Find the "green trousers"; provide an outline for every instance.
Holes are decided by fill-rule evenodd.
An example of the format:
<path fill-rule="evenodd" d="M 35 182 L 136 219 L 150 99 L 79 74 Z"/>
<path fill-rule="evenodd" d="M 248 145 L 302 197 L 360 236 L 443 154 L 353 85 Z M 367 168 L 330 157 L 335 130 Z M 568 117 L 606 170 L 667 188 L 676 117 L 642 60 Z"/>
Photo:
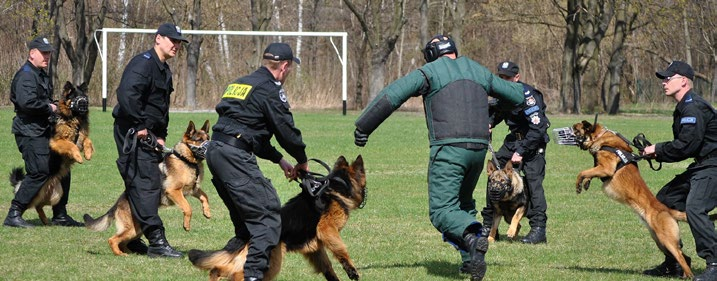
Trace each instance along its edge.
<path fill-rule="evenodd" d="M 430 160 L 428 168 L 429 217 L 434 227 L 441 233 L 448 242 L 457 242 L 462 243 L 462 236 L 468 226 L 479 223 L 476 219 L 477 211 L 473 193 L 480 175 L 482 171 L 487 150 L 472 150 L 445 145 L 447 146 L 432 146 L 430 152 Z"/>

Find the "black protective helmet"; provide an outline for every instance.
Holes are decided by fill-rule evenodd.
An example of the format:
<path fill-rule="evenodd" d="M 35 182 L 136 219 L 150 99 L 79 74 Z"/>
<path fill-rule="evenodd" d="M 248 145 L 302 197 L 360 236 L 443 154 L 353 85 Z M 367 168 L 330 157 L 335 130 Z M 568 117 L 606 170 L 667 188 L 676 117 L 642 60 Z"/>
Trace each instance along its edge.
<path fill-rule="evenodd" d="M 458 51 L 455 42 L 447 36 L 438 34 L 440 35 L 433 36 L 426 45 L 423 51 L 424 57 L 427 63 L 434 61 L 441 56 L 445 54 L 454 53 L 457 57 Z M 434 42 L 437 38 L 439 40 Z"/>

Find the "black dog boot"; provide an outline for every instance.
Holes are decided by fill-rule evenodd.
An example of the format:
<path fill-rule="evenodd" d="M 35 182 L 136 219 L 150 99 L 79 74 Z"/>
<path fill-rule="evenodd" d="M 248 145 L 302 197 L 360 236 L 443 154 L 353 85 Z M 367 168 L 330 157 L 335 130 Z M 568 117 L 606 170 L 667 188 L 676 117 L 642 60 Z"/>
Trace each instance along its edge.
<path fill-rule="evenodd" d="M 654 268 L 643 271 L 644 276 L 645 275 L 659 277 L 673 277 L 680 278 L 683 276 L 684 272 L 682 268 L 676 260 L 671 256 L 666 256 L 664 262 Z M 683 255 L 688 265 L 691 266 L 691 259 L 689 256 Z"/>
<path fill-rule="evenodd" d="M 532 227 L 530 231 L 521 241 L 523 243 L 528 244 L 532 244 L 547 243 L 546 232 L 545 227 Z"/>
<path fill-rule="evenodd" d="M 183 253 L 177 251 L 171 247 L 165 237 L 164 230 L 160 228 L 155 230 L 151 231 L 147 237 L 150 244 L 147 251 L 147 255 L 152 258 L 157 257 L 179 258 L 183 258 Z"/>
<path fill-rule="evenodd" d="M 85 223 L 81 223 L 73 219 L 73 218 L 66 214 L 62 213 L 58 214 L 57 214 L 52 218 L 51 223 L 53 225 L 59 226 L 74 227 L 83 227 Z"/>
<path fill-rule="evenodd" d="M 24 228 L 28 228 L 33 227 L 35 226 L 25 221 L 22 217 L 23 212 L 20 207 L 17 206 L 13 204 L 10 207 L 8 214 L 4 221 L 4 226 Z"/>
<path fill-rule="evenodd" d="M 704 272 L 701 274 L 694 277 L 693 281 L 717 281 L 717 263 L 708 263 L 706 268 Z"/>
<path fill-rule="evenodd" d="M 126 246 L 128 250 L 141 255 L 146 255 L 148 252 L 148 247 L 141 238 L 137 238 L 128 242 Z"/>
<path fill-rule="evenodd" d="M 471 258 L 470 264 L 468 266 L 468 271 L 471 276 L 471 281 L 478 281 L 482 280 L 485 275 L 487 267 L 485 260 L 485 255 L 488 249 L 488 242 L 487 237 L 479 236 L 473 233 L 466 233 L 463 238 L 465 246 L 469 251 Z"/>

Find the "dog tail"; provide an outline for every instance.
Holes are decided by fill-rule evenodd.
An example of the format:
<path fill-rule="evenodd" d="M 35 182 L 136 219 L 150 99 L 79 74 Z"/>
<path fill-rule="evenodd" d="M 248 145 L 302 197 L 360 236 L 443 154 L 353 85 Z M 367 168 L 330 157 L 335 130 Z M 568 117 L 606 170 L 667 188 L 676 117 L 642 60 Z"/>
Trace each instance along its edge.
<path fill-rule="evenodd" d="M 188 252 L 188 257 L 194 266 L 206 270 L 211 270 L 218 266 L 227 265 L 231 264 L 236 257 L 244 248 L 237 251 L 228 251 L 223 249 L 214 251 L 205 251 L 193 249 Z"/>
<path fill-rule="evenodd" d="M 88 214 L 84 214 L 83 218 L 85 223 L 85 227 L 93 231 L 105 231 L 115 219 L 115 212 L 121 199 L 122 201 L 125 195 L 123 192 L 122 194 L 115 204 L 103 215 L 95 219 Z"/>
<path fill-rule="evenodd" d="M 18 188 L 20 183 L 24 180 L 25 176 L 24 171 L 22 167 L 15 167 L 17 168 L 13 168 L 9 176 L 9 181 L 10 183 L 14 188 L 16 192 Z"/>

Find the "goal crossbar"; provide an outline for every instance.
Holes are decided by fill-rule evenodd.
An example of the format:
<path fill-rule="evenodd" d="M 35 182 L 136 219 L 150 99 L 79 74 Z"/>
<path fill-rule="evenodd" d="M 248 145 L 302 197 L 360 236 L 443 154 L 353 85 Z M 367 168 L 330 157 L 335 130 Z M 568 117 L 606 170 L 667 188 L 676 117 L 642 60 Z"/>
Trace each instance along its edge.
<path fill-rule="evenodd" d="M 254 36 L 294 36 L 299 37 L 303 36 L 310 37 L 342 37 L 342 49 L 340 55 L 333 41 L 331 42 L 336 51 L 342 66 L 342 113 L 346 116 L 347 104 L 347 32 L 303 32 L 281 31 L 234 31 L 212 30 L 183 30 L 182 34 L 213 35 L 231 35 Z M 98 46 L 101 51 L 100 55 L 102 62 L 102 101 L 103 111 L 106 111 L 107 97 L 107 84 L 108 80 L 107 73 L 107 37 L 108 33 L 145 33 L 149 34 L 156 33 L 156 29 L 115 28 L 105 28 L 97 30 L 95 34 L 101 31 L 101 47 Z M 95 42 L 99 45 L 97 37 L 95 36 Z"/>

